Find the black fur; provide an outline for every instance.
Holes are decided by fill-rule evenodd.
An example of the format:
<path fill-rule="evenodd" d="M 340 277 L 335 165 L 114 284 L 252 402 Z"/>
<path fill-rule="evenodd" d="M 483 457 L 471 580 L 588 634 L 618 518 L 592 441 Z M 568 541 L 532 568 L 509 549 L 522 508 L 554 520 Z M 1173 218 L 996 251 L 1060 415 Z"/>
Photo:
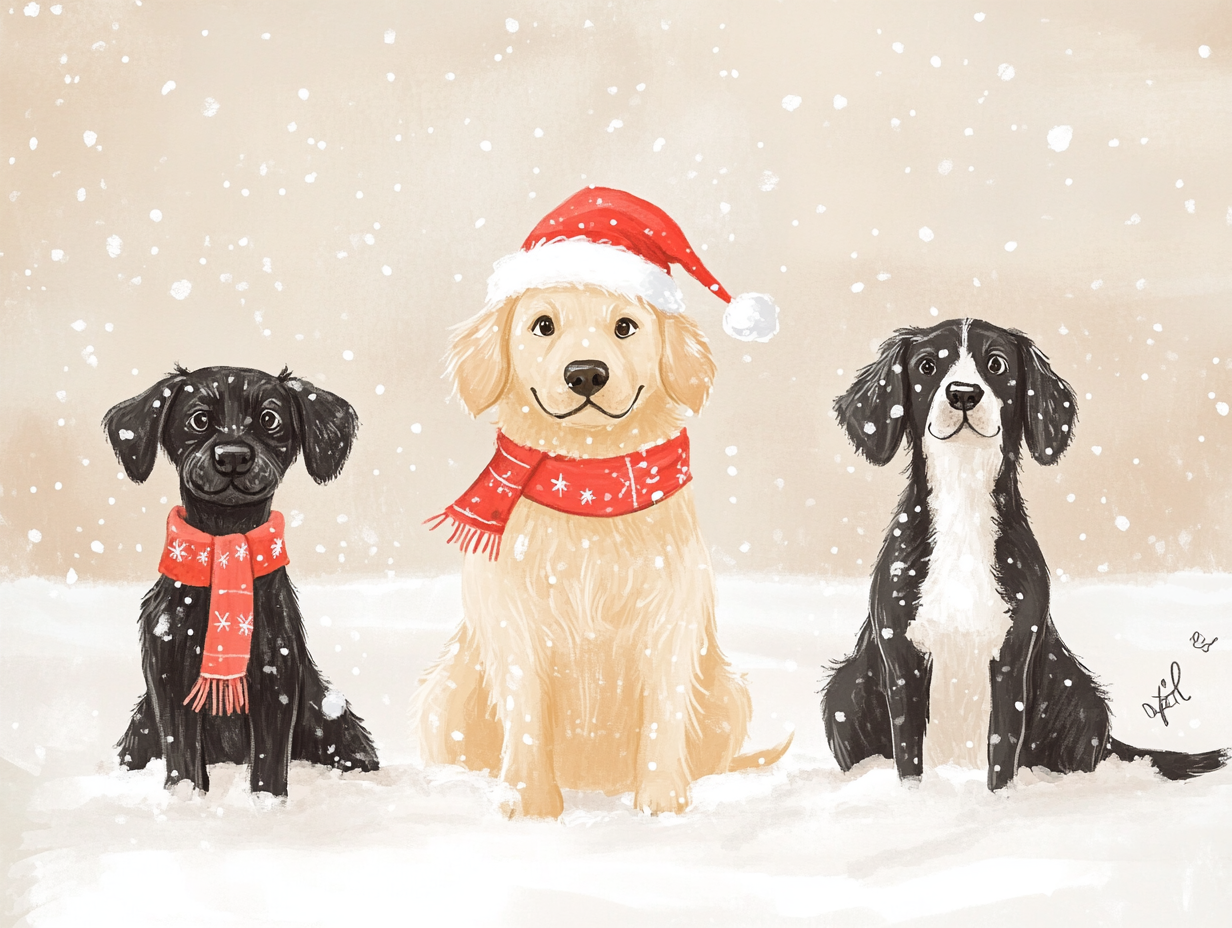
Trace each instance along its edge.
<path fill-rule="evenodd" d="M 255 580 L 253 639 L 247 677 L 250 707 L 246 714 L 218 715 L 193 711 L 182 703 L 197 680 L 208 617 L 210 589 L 183 585 L 161 576 L 142 602 L 139 622 L 146 689 L 117 748 L 122 766 L 142 770 L 152 759 L 166 758 L 168 788 L 186 779 L 202 792 L 209 789 L 209 765 L 221 762 L 248 764 L 251 790 L 286 796 L 289 761 L 302 760 L 346 770 L 376 770 L 380 766 L 370 735 L 348 704 L 332 719 L 321 708 L 329 688 L 309 654 L 296 594 L 284 567 Z M 343 399 L 283 372 L 278 377 L 250 369 L 215 367 L 189 373 L 181 367 L 145 392 L 110 409 L 103 424 L 118 459 L 131 479 L 140 483 L 149 477 L 160 445 L 178 470 L 187 522 L 195 528 L 215 535 L 248 532 L 269 519 L 274 491 L 302 448 L 309 473 L 322 484 L 339 474 L 349 454 L 359 422 L 354 411 Z M 252 457 L 244 473 L 226 473 L 218 467 L 215 451 L 219 445 L 248 448 Z"/>
<path fill-rule="evenodd" d="M 996 581 L 1012 622 L 998 657 L 988 665 L 992 690 L 988 745 L 988 788 L 996 790 L 1011 782 L 1020 767 L 1041 766 L 1056 772 L 1089 771 L 1110 754 L 1124 759 L 1147 758 L 1165 778 L 1183 779 L 1223 767 L 1227 751 L 1190 754 L 1134 748 L 1112 738 L 1106 694 L 1092 675 L 1061 641 L 1049 614 L 1050 574 L 1030 526 L 1018 485 L 1022 444 L 1039 464 L 1054 464 L 1071 442 L 1077 414 L 1075 397 L 1069 385 L 1052 370 L 1045 355 L 1024 334 L 972 320 L 969 327 L 969 349 L 984 378 L 1001 401 L 1003 465 L 993 491 L 998 532 L 995 543 Z M 834 402 L 837 417 L 858 451 L 876 465 L 888 464 L 905 436 L 910 454 L 909 480 L 874 569 L 869 612 L 852 654 L 835 665 L 823 691 L 822 710 L 828 742 L 843 771 L 870 756 L 893 758 L 901 778 L 920 777 L 928 717 L 932 662 L 904 634 L 914 620 L 933 548 L 927 474 L 922 440 L 933 396 L 958 354 L 962 321 L 952 320 L 928 329 L 902 329 L 883 344 L 879 358 L 859 373 L 849 391 Z M 987 372 L 988 358 L 1000 352 L 1008 368 L 1000 377 Z M 919 368 L 923 358 L 932 358 L 937 370 L 927 377 Z"/>

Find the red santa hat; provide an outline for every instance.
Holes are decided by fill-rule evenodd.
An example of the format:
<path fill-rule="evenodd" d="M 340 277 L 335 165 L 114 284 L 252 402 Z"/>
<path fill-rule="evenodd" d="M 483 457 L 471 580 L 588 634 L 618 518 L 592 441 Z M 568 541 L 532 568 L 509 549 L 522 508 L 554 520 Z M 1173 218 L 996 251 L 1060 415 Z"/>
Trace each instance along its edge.
<path fill-rule="evenodd" d="M 723 318 L 724 331 L 738 340 L 766 342 L 778 332 L 778 308 L 767 294 L 745 293 L 733 299 L 703 264 L 678 225 L 660 208 L 626 192 L 612 188 L 586 187 L 566 200 L 541 220 L 517 252 L 498 260 L 488 281 L 488 303 L 501 302 L 531 289 L 567 284 L 592 284 L 633 299 L 639 297 L 666 314 L 684 311 L 684 299 L 669 270 L 675 262 L 728 305 Z"/>

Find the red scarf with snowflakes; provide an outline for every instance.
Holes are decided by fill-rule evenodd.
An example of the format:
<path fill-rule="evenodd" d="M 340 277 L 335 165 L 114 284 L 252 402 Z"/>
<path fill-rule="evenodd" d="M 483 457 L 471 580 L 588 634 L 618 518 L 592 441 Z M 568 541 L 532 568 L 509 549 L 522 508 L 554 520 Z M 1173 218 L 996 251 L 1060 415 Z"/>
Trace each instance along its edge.
<path fill-rule="evenodd" d="M 444 512 L 427 520 L 433 530 L 448 521 L 453 524 L 448 543 L 458 542 L 464 552 L 485 552 L 494 561 L 499 555 L 501 537 L 517 501 L 523 497 L 548 508 L 573 515 L 612 517 L 626 515 L 651 507 L 668 498 L 691 480 L 688 433 L 683 429 L 676 437 L 627 455 L 607 458 L 574 458 L 558 456 L 515 443 L 498 430 L 495 455 L 479 478 Z"/>
<path fill-rule="evenodd" d="M 284 539 L 284 522 L 282 514 L 273 510 L 268 521 L 248 533 L 213 536 L 195 529 L 186 522 L 184 506 L 173 507 L 167 519 L 167 539 L 158 572 L 183 585 L 210 588 L 208 609 L 210 617 L 202 648 L 202 663 L 199 678 L 183 703 L 200 712 L 208 700 L 212 714 L 248 712 L 247 672 L 254 622 L 254 580 L 289 564 Z"/>

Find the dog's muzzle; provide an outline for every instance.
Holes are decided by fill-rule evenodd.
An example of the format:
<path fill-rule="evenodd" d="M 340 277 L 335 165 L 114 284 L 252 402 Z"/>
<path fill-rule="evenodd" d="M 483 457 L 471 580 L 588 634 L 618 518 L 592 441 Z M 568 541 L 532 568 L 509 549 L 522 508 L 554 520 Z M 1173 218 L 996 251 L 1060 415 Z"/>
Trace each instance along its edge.
<path fill-rule="evenodd" d="M 993 438 L 1001 432 L 995 408 L 990 408 L 989 404 L 980 405 L 986 394 L 985 388 L 976 383 L 954 381 L 944 386 L 945 405 L 938 403 L 931 414 L 927 428 L 932 437 L 946 442 L 968 429 L 980 438 Z"/>
<path fill-rule="evenodd" d="M 230 504 L 270 495 L 281 481 L 282 471 L 277 462 L 248 442 L 233 440 L 197 450 L 181 463 L 181 475 L 184 482 L 197 496 Z"/>

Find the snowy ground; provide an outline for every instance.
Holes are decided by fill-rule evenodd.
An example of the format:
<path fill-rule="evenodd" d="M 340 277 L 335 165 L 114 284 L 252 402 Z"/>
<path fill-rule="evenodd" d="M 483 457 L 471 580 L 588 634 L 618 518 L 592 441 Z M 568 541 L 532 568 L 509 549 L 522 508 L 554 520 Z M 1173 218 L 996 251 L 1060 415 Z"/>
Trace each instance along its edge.
<path fill-rule="evenodd" d="M 931 771 L 917 791 L 901 788 L 885 762 L 843 776 L 825 748 L 817 706 L 820 665 L 847 650 L 864 613 L 864 585 L 721 580 L 720 641 L 751 682 L 755 711 L 752 744 L 769 745 L 795 726 L 795 747 L 774 769 L 709 778 L 695 785 L 693 808 L 683 816 L 652 819 L 631 813 L 629 798 L 567 793 L 567 812 L 560 823 L 508 823 L 495 814 L 491 780 L 451 768 L 421 769 L 410 739 L 406 710 L 417 676 L 459 617 L 458 579 L 302 587 L 311 648 L 325 672 L 343 687 L 378 739 L 385 767 L 377 774 L 340 776 L 301 764 L 293 770 L 286 806 L 254 808 L 241 769 L 216 766 L 208 797 L 170 796 L 161 787 L 162 771 L 118 772 L 111 750 L 142 687 L 135 628 L 141 586 L 73 586 L 29 579 L 0 586 L 0 751 L 4 804 L 0 846 L 10 919 L 29 925 L 485 925 L 843 925 L 1227 924 L 1232 905 L 1232 770 L 1184 784 L 1161 782 L 1145 766 L 1108 762 L 1093 774 L 1059 778 L 1027 771 L 1002 795 L 987 794 L 981 774 Z M 1140 585 L 1071 582 L 1057 588 L 1053 610 L 1063 635 L 1110 686 L 1121 740 L 1191 751 L 1232 744 L 1232 577 L 1183 575 Z M 1168 728 L 1142 711 L 1173 660 L 1181 664 L 1186 702 L 1170 712 Z M 1194 631 L 1220 640 L 1206 653 L 1190 645 Z"/>

